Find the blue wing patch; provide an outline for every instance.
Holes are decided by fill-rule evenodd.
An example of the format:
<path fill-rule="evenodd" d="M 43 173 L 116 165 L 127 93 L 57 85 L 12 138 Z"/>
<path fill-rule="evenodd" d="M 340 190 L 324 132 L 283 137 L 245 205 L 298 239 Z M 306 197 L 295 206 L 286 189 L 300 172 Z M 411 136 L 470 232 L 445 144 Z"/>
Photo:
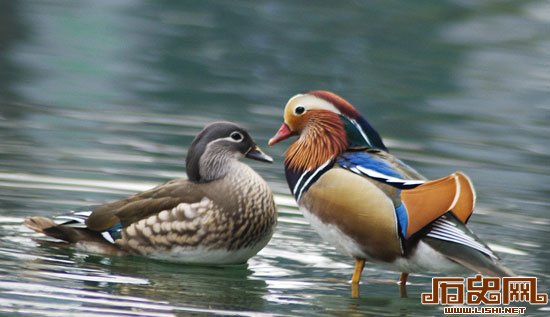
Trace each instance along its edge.
<path fill-rule="evenodd" d="M 337 160 L 337 163 L 342 167 L 356 174 L 366 176 L 388 184 L 389 185 L 402 189 L 412 189 L 424 183 L 424 180 L 414 180 L 406 179 L 388 163 L 382 159 L 375 156 L 367 152 L 350 152 L 342 154 Z"/>
<path fill-rule="evenodd" d="M 405 207 L 403 203 L 401 205 L 395 208 L 396 215 L 399 228 L 402 237 L 406 237 L 406 235 L 408 227 L 408 215 Z"/>
<path fill-rule="evenodd" d="M 361 167 L 373 170 L 388 176 L 400 178 L 401 176 L 398 172 L 393 169 L 387 162 L 366 152 L 350 152 L 342 154 L 338 161 L 342 166 L 342 163 L 349 166 Z"/>
<path fill-rule="evenodd" d="M 386 161 L 370 153 L 360 151 L 362 152 L 349 152 L 345 153 L 338 158 L 337 163 L 342 167 L 356 174 L 368 177 L 400 189 L 412 189 L 424 183 L 424 180 L 414 180 L 404 179 L 402 175 L 397 171 Z M 402 236 L 406 237 L 408 226 L 408 214 L 404 204 L 399 204 L 395 209 L 399 230 Z"/>

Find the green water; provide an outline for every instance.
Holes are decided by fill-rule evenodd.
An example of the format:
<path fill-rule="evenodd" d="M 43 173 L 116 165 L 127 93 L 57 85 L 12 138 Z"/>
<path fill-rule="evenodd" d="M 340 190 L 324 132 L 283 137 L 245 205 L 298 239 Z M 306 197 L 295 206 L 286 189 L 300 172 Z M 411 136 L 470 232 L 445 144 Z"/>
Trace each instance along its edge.
<path fill-rule="evenodd" d="M 546 1 L 271 1 L 8 1 L 0 2 L 0 314 L 8 316 L 186 316 L 190 315 L 379 316 L 441 316 L 442 306 L 421 306 L 420 293 L 430 291 L 430 275 L 412 275 L 408 298 L 401 300 L 395 281 L 399 275 L 374 265 L 366 265 L 360 299 L 351 299 L 349 281 L 354 262 L 320 240 L 294 206 L 283 176 L 282 156 L 288 142 L 269 149 L 266 144 L 282 122 L 282 108 L 290 96 L 307 89 L 330 89 L 351 100 L 380 132 L 393 152 L 432 179 L 460 170 L 471 176 L 478 192 L 478 206 L 470 226 L 497 251 L 504 263 L 520 274 L 539 276 L 539 288 L 548 293 L 550 248 L 549 232 L 550 182 L 550 4 Z M 250 162 L 276 191 L 280 214 L 278 230 L 268 246 L 244 266 L 216 268 L 178 265 L 134 257 L 107 257 L 84 253 L 41 242 L 38 235 L 19 225 L 27 215 L 53 215 L 77 207 L 117 199 L 184 174 L 184 159 L 188 144 L 204 124 L 221 118 L 243 124 L 276 161 L 273 165 Z M 527 316 L 550 315 L 548 306 L 528 306 Z"/>

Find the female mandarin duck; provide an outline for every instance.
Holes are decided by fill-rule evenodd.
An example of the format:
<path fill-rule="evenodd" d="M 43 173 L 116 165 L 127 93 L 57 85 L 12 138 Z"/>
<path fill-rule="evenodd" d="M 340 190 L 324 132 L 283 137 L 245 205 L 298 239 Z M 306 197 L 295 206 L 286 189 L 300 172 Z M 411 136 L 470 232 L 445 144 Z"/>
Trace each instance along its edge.
<path fill-rule="evenodd" d="M 140 254 L 156 258 L 189 263 L 224 264 L 243 263 L 262 249 L 270 240 L 277 221 L 276 209 L 271 190 L 263 179 L 247 165 L 238 160 L 243 157 L 271 163 L 271 158 L 262 152 L 244 129 L 230 122 L 218 122 L 207 126 L 196 137 L 189 148 L 186 164 L 188 179 L 175 179 L 157 187 L 122 200 L 78 211 L 59 217 L 55 221 L 44 217 L 33 217 L 26 219 L 25 223 L 29 228 L 55 238 L 67 241 L 85 249 L 103 252 Z"/>
<path fill-rule="evenodd" d="M 465 225 L 474 209 L 475 193 L 472 184 L 465 174 L 458 172 L 437 180 L 428 181 L 413 169 L 389 153 L 380 136 L 349 102 L 333 93 L 326 91 L 310 91 L 293 97 L 288 102 L 284 111 L 284 122 L 276 134 L 268 143 L 272 145 L 294 135 L 300 136 L 287 150 L 285 162 L 286 177 L 290 188 L 306 218 L 323 238 L 342 252 L 355 258 L 355 271 L 352 278 L 352 296 L 358 296 L 358 287 L 365 260 L 382 263 L 402 273 L 400 280 L 402 296 L 406 290 L 406 281 L 409 273 L 426 271 L 447 272 L 469 270 L 489 275 L 504 276 L 514 274 L 499 263 L 497 256 Z"/>

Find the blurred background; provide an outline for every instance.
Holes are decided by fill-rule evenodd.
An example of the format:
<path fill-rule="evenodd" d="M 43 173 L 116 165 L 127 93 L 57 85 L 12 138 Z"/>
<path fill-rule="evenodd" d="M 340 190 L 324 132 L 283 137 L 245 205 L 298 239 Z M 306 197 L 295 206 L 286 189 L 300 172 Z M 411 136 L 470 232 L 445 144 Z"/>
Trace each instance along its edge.
<path fill-rule="evenodd" d="M 384 137 L 392 152 L 432 179 L 460 170 L 471 176 L 478 192 L 478 208 L 470 223 L 474 231 L 497 251 L 505 264 L 520 274 L 539 276 L 539 288 L 548 293 L 550 246 L 549 236 L 550 178 L 550 1 L 447 0 L 309 1 L 109 1 L 8 0 L 0 2 L 0 315 L 95 316 L 281 315 L 327 315 L 418 316 L 441 315 L 441 307 L 421 306 L 420 293 L 430 291 L 430 275 L 413 275 L 407 299 L 400 299 L 395 274 L 375 265 L 366 266 L 360 300 L 349 297 L 353 261 L 320 240 L 294 207 L 284 177 L 282 162 L 287 142 L 268 149 L 266 143 L 281 124 L 283 107 L 290 96 L 308 89 L 330 89 L 352 102 Z M 134 257 L 106 257 L 53 246 L 34 240 L 39 236 L 20 226 L 23 219 L 31 215 L 51 216 L 77 207 L 117 199 L 175 177 L 185 176 L 184 159 L 192 138 L 207 122 L 224 119 L 241 123 L 276 161 L 273 165 L 249 162 L 270 184 L 278 196 L 280 223 L 272 242 L 246 265 L 221 268 L 182 266 Z M 548 316 L 549 306 L 528 307 L 528 316 Z"/>

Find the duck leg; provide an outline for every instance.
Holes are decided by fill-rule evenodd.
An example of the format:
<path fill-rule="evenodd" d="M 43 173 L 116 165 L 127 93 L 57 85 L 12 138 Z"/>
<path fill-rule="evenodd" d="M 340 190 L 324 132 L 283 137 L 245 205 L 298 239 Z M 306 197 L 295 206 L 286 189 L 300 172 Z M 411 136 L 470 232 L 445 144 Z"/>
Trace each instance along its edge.
<path fill-rule="evenodd" d="M 409 274 L 410 273 L 401 273 L 399 280 L 400 290 L 400 295 L 402 298 L 406 298 L 407 296 L 407 292 L 406 285 Z"/>
<path fill-rule="evenodd" d="M 365 264 L 365 259 L 355 259 L 355 266 L 354 273 L 352 277 L 351 285 L 352 289 L 352 298 L 358 298 L 359 296 L 359 284 L 361 277 L 362 272 Z"/>

